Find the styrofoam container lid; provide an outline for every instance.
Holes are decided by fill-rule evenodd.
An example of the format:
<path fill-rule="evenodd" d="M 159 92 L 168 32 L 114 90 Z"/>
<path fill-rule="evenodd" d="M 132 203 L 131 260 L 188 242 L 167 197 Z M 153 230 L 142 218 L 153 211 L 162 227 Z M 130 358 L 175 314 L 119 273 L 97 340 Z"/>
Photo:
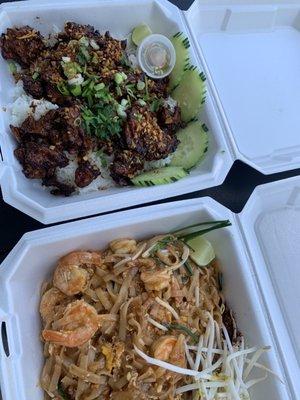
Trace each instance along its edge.
<path fill-rule="evenodd" d="M 277 400 L 300 399 L 294 390 L 296 382 L 291 382 L 289 372 L 280 356 L 282 351 L 281 332 L 273 331 L 272 324 L 280 320 L 280 315 L 275 314 L 271 316 L 260 292 L 258 281 L 251 259 L 252 249 L 248 249 L 244 240 L 239 217 L 209 198 L 204 198 L 165 204 L 123 212 L 61 225 L 25 234 L 0 267 L 0 317 L 6 326 L 10 355 L 6 355 L 0 342 L 0 382 L 5 400 L 42 400 L 42 391 L 38 384 L 43 363 L 42 346 L 40 340 L 40 319 L 38 309 L 41 283 L 50 278 L 59 257 L 75 249 L 100 249 L 107 246 L 109 241 L 118 237 L 130 237 L 141 238 L 172 231 L 197 222 L 214 219 L 230 219 L 233 225 L 228 228 L 210 232 L 207 237 L 213 245 L 220 262 L 224 279 L 224 295 L 230 307 L 234 310 L 239 328 L 244 333 L 247 345 L 271 345 L 273 350 L 265 354 L 262 362 L 281 376 L 285 383 L 281 383 L 273 377 L 269 376 L 268 380 L 254 387 L 252 393 L 252 400 Z M 289 349 L 286 355 L 292 359 L 294 350 Z"/>
<path fill-rule="evenodd" d="M 221 112 L 235 157 L 243 160 L 260 171 L 267 174 L 299 167 L 300 157 L 300 137 L 298 131 L 300 124 L 299 106 L 300 102 L 300 22 L 299 18 L 300 6 L 299 1 L 241 0 L 195 0 L 192 6 L 185 14 L 186 20 L 204 66 L 205 72 Z"/>
<path fill-rule="evenodd" d="M 295 396 L 299 398 L 300 390 L 300 312 L 300 270 L 299 266 L 300 254 L 300 176 L 286 180 L 271 183 L 258 187 L 250 198 L 245 208 L 239 217 L 243 233 L 243 237 L 247 245 L 252 261 L 262 297 L 269 314 L 273 331 L 281 348 L 281 355 L 285 363 L 289 376 L 290 381 L 293 382 Z"/>

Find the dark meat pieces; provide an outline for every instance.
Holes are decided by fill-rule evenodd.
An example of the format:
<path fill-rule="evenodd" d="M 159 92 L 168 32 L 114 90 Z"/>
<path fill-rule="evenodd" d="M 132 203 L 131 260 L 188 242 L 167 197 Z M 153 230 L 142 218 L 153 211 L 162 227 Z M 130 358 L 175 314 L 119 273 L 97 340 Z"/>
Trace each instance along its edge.
<path fill-rule="evenodd" d="M 52 126 L 54 117 L 56 112 L 55 110 L 50 110 L 43 116 L 39 120 L 35 120 L 32 115 L 28 116 L 25 120 L 20 127 L 15 127 L 11 125 L 10 128 L 14 136 L 18 142 L 34 141 L 33 142 L 41 141 L 41 138 L 46 139 L 46 144 L 48 144 L 48 140 L 49 132 L 51 132 L 53 128 Z"/>
<path fill-rule="evenodd" d="M 169 133 L 175 133 L 176 130 L 181 127 L 182 123 L 181 118 L 180 107 L 176 106 L 173 113 L 169 108 L 163 107 L 161 107 L 158 112 L 158 121 L 159 125 Z"/>
<path fill-rule="evenodd" d="M 17 142 L 21 142 L 26 140 L 26 135 L 27 135 L 26 131 L 25 131 L 20 127 L 15 127 L 11 125 L 10 124 L 10 128 L 13 135 L 17 141 Z"/>
<path fill-rule="evenodd" d="M 164 132 L 158 125 L 156 117 L 147 108 L 137 106 L 132 108 L 128 116 L 124 132 L 128 148 L 135 151 L 144 157 L 148 161 L 161 159 L 166 157 L 171 153 L 175 151 L 178 144 L 176 137 Z"/>
<path fill-rule="evenodd" d="M 71 153 L 77 153 L 84 154 L 92 148 L 92 143 L 90 139 L 86 136 L 80 125 L 81 123 L 81 113 L 79 105 L 74 105 L 70 107 L 62 107 L 57 110 L 55 123 L 59 126 L 59 136 L 58 138 L 63 145 L 65 150 L 67 150 Z"/>
<path fill-rule="evenodd" d="M 57 180 L 56 173 L 56 167 L 65 167 L 69 162 L 63 151 L 67 149 L 71 153 L 73 152 L 78 155 L 83 155 L 93 147 L 93 142 L 90 138 L 86 137 L 80 126 L 80 108 L 76 104 L 71 107 L 63 107 L 59 109 L 50 111 L 43 116 L 37 121 L 30 115 L 19 128 L 15 127 L 11 127 L 14 134 L 17 139 L 21 144 L 19 148 L 14 153 L 22 165 L 25 176 L 32 179 L 43 179 L 43 185 L 54 187 L 51 193 L 69 195 L 75 190 L 74 187 L 61 183 Z M 84 187 L 90 184 L 100 173 L 99 169 L 83 159 L 75 173 L 75 182 L 78 187 Z"/>
<path fill-rule="evenodd" d="M 82 36 L 88 37 L 92 37 L 94 33 L 94 29 L 92 26 L 88 25 L 84 25 L 78 24 L 74 22 L 67 22 L 65 25 L 64 29 L 65 31 L 65 35 L 70 39 L 75 40 L 79 40 Z"/>
<path fill-rule="evenodd" d="M 42 83 L 38 78 L 38 80 L 34 80 L 31 75 L 22 75 L 23 86 L 26 93 L 30 95 L 36 99 L 41 99 L 44 95 L 44 89 Z"/>
<path fill-rule="evenodd" d="M 125 150 L 116 153 L 114 160 L 111 166 L 111 175 L 115 182 L 122 186 L 126 186 L 130 182 L 130 178 L 134 177 L 139 172 L 143 169 L 144 163 L 143 158 L 137 153 L 133 151 L 129 150 Z"/>
<path fill-rule="evenodd" d="M 62 107 L 56 110 L 51 110 L 49 111 L 37 121 L 31 116 L 27 117 L 20 128 L 15 127 L 11 127 L 13 133 L 18 141 L 30 141 L 42 143 L 48 145 L 52 145 L 62 150 L 66 150 L 72 153 L 83 155 L 93 148 L 93 143 L 92 139 L 86 136 L 80 125 L 81 117 L 80 107 L 77 104 L 70 107 Z"/>
<path fill-rule="evenodd" d="M 63 83 L 64 79 L 63 73 L 60 61 L 49 59 L 45 59 L 44 56 L 38 59 L 31 67 L 31 71 L 39 71 L 39 80 L 40 84 L 43 89 L 43 94 L 45 98 L 54 103 L 60 105 L 68 105 L 70 102 L 70 97 L 65 95 L 61 94 L 57 88 L 57 85 Z"/>
<path fill-rule="evenodd" d="M 65 167 L 69 162 L 67 158 L 64 154 L 53 149 L 45 145 L 32 142 L 28 142 L 23 146 L 20 147 L 15 150 L 15 155 L 23 167 L 23 171 L 26 177 L 32 179 L 41 179 L 45 178 L 54 174 L 56 167 Z"/>
<path fill-rule="evenodd" d="M 50 110 L 45 114 L 38 120 L 34 120 L 33 116 L 28 116 L 22 124 L 20 128 L 29 135 L 31 139 L 29 140 L 34 140 L 34 137 L 39 137 L 46 138 L 49 136 L 49 132 L 53 129 L 53 121 L 57 112 L 56 110 Z"/>
<path fill-rule="evenodd" d="M 43 52 L 43 57 L 44 59 L 48 59 L 55 60 L 60 62 L 62 61 L 62 57 L 69 57 L 72 61 L 76 61 L 76 57 L 80 46 L 79 42 L 75 41 L 71 41 L 69 42 L 57 42 L 54 47 L 48 50 Z"/>
<path fill-rule="evenodd" d="M 64 74 L 63 73 L 60 62 L 55 60 L 51 60 L 42 58 L 39 58 L 35 63 L 33 69 L 38 70 L 41 77 L 43 81 L 56 85 L 62 82 L 64 78 L 62 74 Z"/>
<path fill-rule="evenodd" d="M 101 78 L 104 82 L 109 79 L 112 79 L 115 73 L 118 72 L 119 68 L 121 65 L 121 61 L 123 57 L 123 42 L 115 39 L 108 35 L 102 36 L 100 35 L 93 38 L 98 46 L 99 46 L 99 50 L 94 51 L 95 56 L 98 61 L 94 66 L 94 70 L 100 72 Z"/>
<path fill-rule="evenodd" d="M 29 67 L 30 64 L 35 61 L 44 49 L 45 47 L 42 37 L 39 32 L 35 30 L 28 26 L 25 26 L 20 28 L 8 28 L 6 34 L 2 34 L 0 41 L 0 45 L 2 53 L 2 56 L 6 59 L 11 59 L 17 62 L 24 67 Z"/>
<path fill-rule="evenodd" d="M 88 161 L 82 161 L 79 165 L 75 172 L 75 182 L 78 187 L 82 188 L 87 186 L 95 179 L 100 175 L 100 171 L 95 165 L 91 165 Z"/>
<path fill-rule="evenodd" d="M 166 78 L 154 80 L 150 79 L 148 79 L 148 85 L 149 91 L 150 93 L 155 95 L 159 98 L 166 98 L 168 95 L 168 77 L 166 77 Z"/>

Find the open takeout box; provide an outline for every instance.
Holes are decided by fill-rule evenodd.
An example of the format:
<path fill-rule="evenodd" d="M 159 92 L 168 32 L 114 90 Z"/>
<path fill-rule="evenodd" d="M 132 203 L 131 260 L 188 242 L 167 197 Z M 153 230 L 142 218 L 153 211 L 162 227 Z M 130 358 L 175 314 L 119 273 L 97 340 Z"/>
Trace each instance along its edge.
<path fill-rule="evenodd" d="M 204 70 L 207 77 L 207 97 L 204 109 L 199 117 L 210 128 L 210 143 L 207 158 L 184 179 L 171 184 L 146 188 L 127 187 L 123 188 L 117 187 L 69 198 L 51 196 L 40 184 L 24 177 L 19 164 L 13 154 L 15 143 L 9 129 L 9 114 L 4 108 L 11 100 L 13 82 L 4 59 L 0 59 L 0 141 L 3 160 L 0 166 L 0 179 L 4 200 L 25 213 L 46 224 L 114 210 L 199 190 L 221 184 L 235 159 L 241 159 L 262 172 L 268 174 L 298 167 L 300 159 L 300 138 L 297 128 L 300 124 L 300 115 L 298 108 L 300 101 L 300 17 L 300 4 L 296 1 L 280 1 L 209 0 L 196 0 L 189 10 L 184 12 L 165 0 L 91 0 L 83 1 L 77 0 L 32 1 L 7 3 L 0 6 L 0 33 L 10 26 L 28 24 L 38 29 L 44 34 L 51 32 L 54 23 L 61 29 L 66 19 L 93 25 L 101 31 L 110 30 L 114 36 L 123 37 L 135 26 L 142 22 L 148 23 L 154 32 L 170 35 L 182 30 L 190 37 L 192 62 Z"/>
<path fill-rule="evenodd" d="M 105 247 L 109 241 L 118 237 L 146 238 L 159 233 L 166 233 L 194 223 L 216 219 L 231 219 L 232 227 L 210 232 L 206 237 L 211 241 L 220 260 L 224 281 L 224 293 L 230 307 L 234 310 L 239 328 L 245 336 L 248 345 L 271 345 L 272 349 L 262 361 L 282 377 L 284 385 L 272 377 L 253 388 L 252 400 L 300 400 L 299 362 L 300 326 L 298 315 L 300 306 L 299 287 L 300 274 L 298 266 L 300 255 L 299 241 L 300 235 L 300 177 L 258 187 L 255 191 L 241 215 L 236 215 L 210 198 L 204 198 L 164 204 L 78 221 L 25 234 L 0 267 L 0 320 L 2 324 L 0 347 L 0 384 L 5 400 L 42 400 L 42 391 L 39 386 L 39 378 L 43 362 L 42 347 L 40 340 L 40 319 L 38 311 L 41 283 L 50 278 L 59 257 L 75 249 L 100 249 Z M 5 353 L 4 326 L 7 332 L 8 346 Z"/>

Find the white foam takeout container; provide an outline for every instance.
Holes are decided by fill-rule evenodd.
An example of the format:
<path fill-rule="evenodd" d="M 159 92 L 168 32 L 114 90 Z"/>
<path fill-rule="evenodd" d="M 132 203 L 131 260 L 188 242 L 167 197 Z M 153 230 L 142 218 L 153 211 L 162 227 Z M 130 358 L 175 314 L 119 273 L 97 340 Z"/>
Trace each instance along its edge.
<path fill-rule="evenodd" d="M 178 31 L 184 31 L 190 38 L 192 62 L 207 74 L 207 100 L 200 118 L 210 128 L 210 144 L 206 160 L 186 178 L 172 184 L 147 188 L 115 188 L 67 198 L 51 196 L 39 183 L 25 178 L 13 153 L 16 144 L 9 130 L 9 114 L 1 108 L 11 101 L 13 81 L 5 61 L 0 59 L 0 141 L 3 160 L 0 168 L 1 184 L 4 200 L 32 217 L 46 224 L 96 214 L 199 190 L 221 184 L 235 159 L 241 159 L 266 174 L 296 168 L 300 160 L 300 139 L 297 128 L 300 124 L 300 114 L 297 109 L 300 102 L 300 64 L 299 1 L 237 0 L 196 0 L 188 12 L 181 11 L 166 0 L 83 0 L 32 0 L 24 2 L 8 3 L 0 5 L 0 33 L 12 26 L 28 24 L 38 29 L 44 34 L 51 32 L 55 23 L 61 29 L 66 20 L 93 25 L 102 32 L 108 29 L 114 35 L 122 37 L 138 24 L 144 21 L 150 25 L 154 33 L 161 33 L 169 36 Z"/>
<path fill-rule="evenodd" d="M 214 219 L 231 219 L 232 227 L 211 232 L 207 236 L 212 243 L 221 262 L 224 279 L 225 298 L 235 313 L 239 328 L 244 334 L 248 345 L 271 345 L 272 349 L 262 361 L 283 378 L 285 385 L 271 377 L 253 388 L 252 400 L 300 400 L 299 362 L 300 326 L 298 315 L 300 306 L 299 287 L 300 272 L 298 266 L 300 255 L 299 241 L 300 233 L 300 177 L 258 187 L 255 191 L 241 215 L 236 215 L 210 198 L 204 198 L 164 204 L 78 221 L 25 234 L 0 267 L 0 320 L 2 324 L 2 342 L 0 339 L 0 383 L 5 400 L 42 400 L 42 392 L 39 386 L 39 378 L 43 362 L 42 347 L 40 340 L 41 327 L 38 309 L 42 282 L 50 278 L 59 257 L 75 249 L 102 249 L 113 239 L 120 237 L 144 238 L 160 233 L 166 233 L 197 222 Z M 7 331 L 9 354 L 4 351 L 4 325 Z"/>

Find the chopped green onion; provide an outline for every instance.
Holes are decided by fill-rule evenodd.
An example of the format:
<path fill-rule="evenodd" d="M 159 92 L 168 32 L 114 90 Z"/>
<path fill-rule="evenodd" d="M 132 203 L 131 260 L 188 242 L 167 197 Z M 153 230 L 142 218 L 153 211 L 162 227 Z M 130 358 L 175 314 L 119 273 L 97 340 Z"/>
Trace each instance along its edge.
<path fill-rule="evenodd" d="M 89 41 L 91 47 L 95 50 L 99 50 L 100 47 L 99 46 L 94 39 L 90 39 L 90 43 Z"/>
<path fill-rule="evenodd" d="M 63 400 L 70 400 L 70 398 L 62 386 L 61 382 L 59 382 L 57 388 L 57 390 L 59 394 Z"/>
<path fill-rule="evenodd" d="M 165 327 L 171 330 L 178 330 L 183 332 L 190 336 L 196 343 L 200 337 L 195 333 L 192 332 L 187 326 L 177 323 L 172 323 L 170 324 L 164 324 Z"/>
<path fill-rule="evenodd" d="M 153 255 L 158 251 L 165 248 L 167 245 L 175 241 L 176 239 L 172 236 L 167 236 L 161 239 L 162 240 L 157 241 L 153 248 L 151 249 L 150 254 L 151 255 Z"/>
<path fill-rule="evenodd" d="M 70 92 L 75 96 L 80 96 L 82 91 L 81 90 L 81 85 L 75 85 L 76 86 L 72 86 L 70 89 Z"/>
<path fill-rule="evenodd" d="M 85 64 L 85 61 L 89 62 L 91 57 L 88 51 L 85 47 L 81 46 L 79 50 L 79 52 L 77 56 L 78 60 L 79 60 L 80 64 Z"/>
<path fill-rule="evenodd" d="M 82 94 L 83 97 L 87 97 L 91 95 L 92 95 L 93 90 L 95 85 L 95 82 L 93 80 L 89 79 L 88 81 L 83 82 L 83 86 L 85 86 L 85 87 Z M 86 84 L 84 83 L 87 82 Z"/>
<path fill-rule="evenodd" d="M 143 118 L 142 114 L 138 113 L 135 114 L 135 119 L 139 122 L 141 122 Z"/>
<path fill-rule="evenodd" d="M 104 89 L 105 85 L 104 83 L 98 83 L 100 84 L 96 84 L 94 87 L 95 90 L 98 91 Z"/>
<path fill-rule="evenodd" d="M 148 79 L 146 75 L 145 77 L 145 85 L 146 99 L 149 99 L 149 92 L 148 83 Z"/>
<path fill-rule="evenodd" d="M 91 94 L 88 94 L 87 97 L 87 99 L 89 107 L 92 107 L 93 105 L 93 100 Z"/>
<path fill-rule="evenodd" d="M 82 46 L 87 47 L 89 46 L 89 41 L 87 37 L 83 36 L 79 39 L 79 42 Z"/>
<path fill-rule="evenodd" d="M 123 54 L 120 60 L 120 63 L 121 65 L 127 67 L 125 66 L 130 66 L 130 63 L 129 63 L 127 58 L 125 54 Z"/>
<path fill-rule="evenodd" d="M 162 104 L 162 100 L 160 99 L 155 98 L 152 102 L 150 106 L 150 111 L 155 112 L 157 112 Z"/>
<path fill-rule="evenodd" d="M 128 105 L 128 100 L 127 99 L 123 99 L 121 100 L 121 104 L 123 107 L 127 107 Z"/>
<path fill-rule="evenodd" d="M 92 64 L 98 64 L 99 62 L 99 58 L 97 54 L 98 53 L 94 53 L 91 61 Z"/>
<path fill-rule="evenodd" d="M 64 75 L 69 79 L 70 79 L 74 78 L 77 74 L 78 73 L 82 72 L 82 69 L 78 63 L 74 62 L 62 62 L 61 64 L 63 69 Z"/>
<path fill-rule="evenodd" d="M 33 80 L 34 80 L 38 79 L 39 75 L 40 75 L 39 72 L 35 71 L 32 76 Z"/>
<path fill-rule="evenodd" d="M 140 80 L 137 82 L 137 89 L 140 91 L 144 90 L 145 86 L 145 82 L 144 82 Z"/>
<path fill-rule="evenodd" d="M 141 99 L 139 99 L 138 102 L 139 105 L 143 107 L 146 106 L 147 103 L 143 100 Z"/>
<path fill-rule="evenodd" d="M 121 85 L 124 81 L 124 77 L 123 77 L 122 73 L 119 73 L 119 72 L 114 75 L 114 80 L 117 85 Z"/>
<path fill-rule="evenodd" d="M 118 96 L 122 96 L 122 91 L 120 87 L 121 86 L 116 86 L 116 92 Z"/>
<path fill-rule="evenodd" d="M 230 221 L 228 220 L 218 220 L 216 221 L 210 221 L 193 224 L 178 230 L 174 231 L 173 233 L 177 235 L 177 236 L 182 234 L 191 233 L 191 230 L 197 229 L 199 227 L 209 225 L 214 225 L 222 223 L 226 223 Z"/>
<path fill-rule="evenodd" d="M 57 88 L 60 93 L 66 96 L 69 96 L 70 94 L 70 93 L 65 82 L 62 82 L 57 84 Z"/>
<path fill-rule="evenodd" d="M 11 74 L 15 74 L 17 71 L 17 67 L 15 62 L 11 61 L 8 62 L 8 67 Z"/>
<path fill-rule="evenodd" d="M 78 117 L 74 120 L 74 125 L 76 126 L 80 126 L 81 124 L 81 119 L 82 118 Z"/>
<path fill-rule="evenodd" d="M 101 164 L 105 169 L 108 165 L 108 163 L 107 159 L 102 150 L 100 150 L 96 152 L 96 155 L 100 158 Z"/>
<path fill-rule="evenodd" d="M 201 223 L 189 226 L 189 227 L 174 232 L 172 233 L 183 241 L 186 242 L 196 237 L 207 233 L 216 229 L 218 229 L 226 227 L 231 226 L 231 222 L 228 220 L 224 220 L 220 221 L 213 221 Z M 204 228 L 200 228 L 205 226 L 208 228 Z"/>
<path fill-rule="evenodd" d="M 192 276 L 193 274 L 193 269 L 191 264 L 187 261 L 184 264 L 184 268 L 186 269 L 187 275 Z"/>
<path fill-rule="evenodd" d="M 86 79 L 88 80 L 85 80 L 82 84 L 83 87 L 87 86 L 91 81 L 91 79 Z"/>
<path fill-rule="evenodd" d="M 127 116 L 127 115 L 123 106 L 122 105 L 118 105 L 117 110 L 117 114 L 122 118 L 126 118 Z"/>
<path fill-rule="evenodd" d="M 135 99 L 137 98 L 134 93 L 132 89 L 134 89 L 134 85 L 133 84 L 129 84 L 125 86 L 127 93 L 129 96 Z"/>

